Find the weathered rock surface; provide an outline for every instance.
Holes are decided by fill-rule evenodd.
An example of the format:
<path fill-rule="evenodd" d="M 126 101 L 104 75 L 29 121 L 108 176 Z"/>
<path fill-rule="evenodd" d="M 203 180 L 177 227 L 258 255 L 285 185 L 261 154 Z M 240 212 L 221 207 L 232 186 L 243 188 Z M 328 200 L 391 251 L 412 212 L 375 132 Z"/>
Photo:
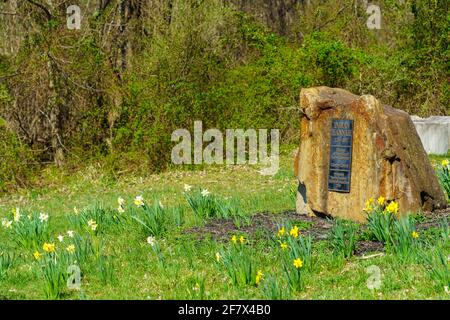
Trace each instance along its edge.
<path fill-rule="evenodd" d="M 450 116 L 434 116 L 427 118 L 422 118 L 414 116 L 412 119 L 423 145 L 426 152 L 429 154 L 446 155 L 450 147 Z"/>
<path fill-rule="evenodd" d="M 295 172 L 300 184 L 297 203 L 297 213 L 322 214 L 362 221 L 366 219 L 363 209 L 366 200 L 371 197 L 383 196 L 388 200 L 394 200 L 399 203 L 399 213 L 404 213 L 421 210 L 428 211 L 446 207 L 445 197 L 410 117 L 406 112 L 383 105 L 374 97 L 370 95 L 358 96 L 344 90 L 325 87 L 302 89 L 300 96 L 301 109 L 304 115 L 301 120 L 301 133 L 300 148 L 295 160 Z M 353 142 L 350 192 L 346 193 L 332 191 L 328 191 L 328 174 L 330 154 L 330 131 L 332 119 L 353 119 Z"/>

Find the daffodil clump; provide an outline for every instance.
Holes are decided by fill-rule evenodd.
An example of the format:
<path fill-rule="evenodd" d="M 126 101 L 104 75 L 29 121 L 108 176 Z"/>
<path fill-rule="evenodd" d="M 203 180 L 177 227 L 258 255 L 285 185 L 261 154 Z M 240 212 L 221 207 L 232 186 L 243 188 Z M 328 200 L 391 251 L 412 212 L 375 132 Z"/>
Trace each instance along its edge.
<path fill-rule="evenodd" d="M 6 276 L 9 270 L 13 265 L 15 260 L 15 256 L 11 253 L 4 252 L 0 247 L 0 283 Z"/>
<path fill-rule="evenodd" d="M 421 241 L 420 236 L 420 232 L 416 230 L 412 216 L 404 216 L 395 220 L 393 228 L 392 242 L 389 247 L 401 260 L 405 260 L 414 259 L 417 255 L 418 249 L 420 245 Z"/>
<path fill-rule="evenodd" d="M 415 229 L 414 222 L 410 216 L 398 216 L 399 208 L 398 203 L 394 201 L 387 202 L 384 197 L 380 196 L 375 204 L 373 198 L 367 201 L 365 210 L 368 215 L 367 224 L 368 228 L 376 240 L 382 242 L 385 246 L 387 250 L 395 253 L 402 258 L 414 257 L 419 245 L 420 235 Z"/>
<path fill-rule="evenodd" d="M 143 231 L 150 234 L 155 237 L 160 237 L 164 235 L 168 229 L 169 219 L 168 211 L 164 207 L 160 201 L 154 198 L 153 205 L 148 205 L 144 200 L 142 196 L 137 196 L 134 202 L 139 211 L 131 217 L 143 227 Z"/>
<path fill-rule="evenodd" d="M 48 225 L 49 215 L 45 213 L 29 213 L 21 212 L 20 208 L 12 208 L 10 217 L 4 218 L 2 220 L 2 227 L 5 228 L 11 239 L 24 248 L 30 249 L 31 248 L 35 248 L 42 242 L 48 239 L 49 235 Z"/>
<path fill-rule="evenodd" d="M 437 173 L 438 179 L 441 185 L 445 191 L 447 196 L 447 199 L 450 203 L 450 163 L 449 159 L 444 159 L 446 160 L 442 160 L 441 164 L 437 168 Z"/>
<path fill-rule="evenodd" d="M 81 210 L 74 208 L 74 213 L 68 216 L 69 224 L 74 228 L 86 231 L 94 235 L 101 234 L 111 230 L 121 230 L 125 229 L 126 224 L 130 219 L 130 217 L 124 213 L 121 213 L 111 208 L 104 208 L 103 206 L 95 205 L 95 206 Z M 121 207 L 125 209 L 125 203 L 123 199 L 119 198 L 118 200 L 122 205 Z"/>
<path fill-rule="evenodd" d="M 43 243 L 31 253 L 32 259 L 40 266 L 45 283 L 44 290 L 45 296 L 49 299 L 56 299 L 60 298 L 65 289 L 68 276 L 67 269 L 70 265 L 76 264 L 77 258 L 76 252 L 77 248 L 74 242 L 74 232 L 70 230 L 64 235 L 60 234 L 56 237 L 57 241 L 47 241 Z"/>
<path fill-rule="evenodd" d="M 375 201 L 373 197 L 366 201 L 364 210 L 367 215 L 367 224 L 369 229 L 374 235 L 375 239 L 383 243 L 388 244 L 392 242 L 392 231 L 396 218 L 398 214 L 399 207 L 397 202 L 393 201 L 387 201 L 382 195 Z"/>
<path fill-rule="evenodd" d="M 215 254 L 214 260 L 215 264 L 220 270 L 224 270 L 233 285 L 239 286 L 241 287 L 247 285 L 255 286 L 260 284 L 264 276 L 262 269 L 257 269 L 254 254 L 255 254 L 253 249 L 247 245 L 247 239 L 242 235 L 238 236 L 234 234 L 230 239 L 229 245 Z"/>
<path fill-rule="evenodd" d="M 283 269 L 290 287 L 294 291 L 299 291 L 303 289 L 302 272 L 307 271 L 311 271 L 313 266 L 312 245 L 312 237 L 302 235 L 298 226 L 287 224 L 286 225 L 280 226 L 276 232 L 275 238 L 279 246 L 282 259 Z M 271 290 L 275 290 L 277 288 L 272 286 Z"/>
<path fill-rule="evenodd" d="M 160 243 L 155 237 L 151 236 L 150 236 L 148 237 L 147 238 L 147 243 L 151 248 L 153 252 L 157 258 L 158 262 L 162 269 L 164 269 L 165 265 L 165 258 L 162 251 Z"/>
<path fill-rule="evenodd" d="M 277 230 L 275 238 L 277 242 L 282 254 L 285 259 L 290 260 L 300 257 L 304 263 L 305 269 L 312 270 L 312 237 L 302 235 L 298 226 L 293 224 L 293 226 L 289 225 L 281 226 Z"/>
<path fill-rule="evenodd" d="M 198 219 L 202 220 L 206 219 L 215 218 L 221 219 L 240 218 L 244 216 L 238 205 L 235 201 L 225 201 L 212 194 L 208 189 L 196 188 L 185 184 L 184 189 L 184 195 L 190 207 Z"/>
<path fill-rule="evenodd" d="M 348 258 L 352 256 L 356 247 L 358 226 L 350 221 L 346 221 L 341 219 L 335 219 L 331 232 L 330 237 L 334 256 L 340 258 Z"/>

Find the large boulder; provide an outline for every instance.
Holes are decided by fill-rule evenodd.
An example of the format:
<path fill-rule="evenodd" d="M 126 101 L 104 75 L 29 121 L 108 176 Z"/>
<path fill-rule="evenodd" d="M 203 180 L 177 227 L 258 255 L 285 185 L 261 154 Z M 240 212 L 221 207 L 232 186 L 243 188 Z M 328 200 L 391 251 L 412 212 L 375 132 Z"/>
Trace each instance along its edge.
<path fill-rule="evenodd" d="M 358 96 L 344 90 L 325 87 L 301 89 L 300 100 L 302 112 L 300 146 L 295 162 L 295 173 L 299 181 L 297 204 L 297 212 L 304 214 L 329 215 L 363 222 L 367 218 L 363 211 L 366 199 L 382 196 L 389 201 L 395 200 L 399 205 L 399 212 L 404 213 L 422 210 L 429 211 L 447 206 L 445 197 L 410 117 L 406 112 L 382 104 L 374 97 L 370 95 Z M 332 137 L 333 142 L 330 162 L 330 141 Z"/>

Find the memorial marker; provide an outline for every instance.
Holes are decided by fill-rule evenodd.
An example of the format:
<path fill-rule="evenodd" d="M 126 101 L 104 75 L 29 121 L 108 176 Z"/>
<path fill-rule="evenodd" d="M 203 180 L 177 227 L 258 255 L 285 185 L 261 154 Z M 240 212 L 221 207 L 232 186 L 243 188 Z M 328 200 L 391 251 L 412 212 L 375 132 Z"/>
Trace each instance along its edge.
<path fill-rule="evenodd" d="M 332 119 L 331 126 L 330 151 L 330 155 L 328 179 L 328 191 L 345 192 L 350 192 L 351 176 L 352 153 L 353 131 L 353 120 L 339 119 Z"/>

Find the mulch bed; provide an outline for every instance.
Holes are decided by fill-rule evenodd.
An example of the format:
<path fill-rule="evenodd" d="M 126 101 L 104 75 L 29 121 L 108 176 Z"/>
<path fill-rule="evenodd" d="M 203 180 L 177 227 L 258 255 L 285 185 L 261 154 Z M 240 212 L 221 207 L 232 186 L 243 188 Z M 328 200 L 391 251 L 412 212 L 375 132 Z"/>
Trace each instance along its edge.
<path fill-rule="evenodd" d="M 295 211 L 286 211 L 281 213 L 275 213 L 265 212 L 254 214 L 251 219 L 251 224 L 242 226 L 238 230 L 232 220 L 212 220 L 202 227 L 196 227 L 183 231 L 187 234 L 191 234 L 200 240 L 211 237 L 216 240 L 222 242 L 228 241 L 231 234 L 238 232 L 244 233 L 251 237 L 261 232 L 268 234 L 272 234 L 277 231 L 278 227 L 287 221 L 304 223 L 308 224 L 308 228 L 300 231 L 304 235 L 310 235 L 316 240 L 322 240 L 327 238 L 333 225 L 332 220 L 316 216 L 312 217 L 296 214 Z M 445 219 L 449 219 L 450 213 L 450 208 L 437 211 L 431 213 L 424 213 L 425 220 L 416 225 L 418 230 L 423 230 L 434 227 L 438 227 Z M 375 241 L 358 241 L 357 246 L 354 255 L 361 256 L 371 252 L 384 252 L 383 244 Z"/>

